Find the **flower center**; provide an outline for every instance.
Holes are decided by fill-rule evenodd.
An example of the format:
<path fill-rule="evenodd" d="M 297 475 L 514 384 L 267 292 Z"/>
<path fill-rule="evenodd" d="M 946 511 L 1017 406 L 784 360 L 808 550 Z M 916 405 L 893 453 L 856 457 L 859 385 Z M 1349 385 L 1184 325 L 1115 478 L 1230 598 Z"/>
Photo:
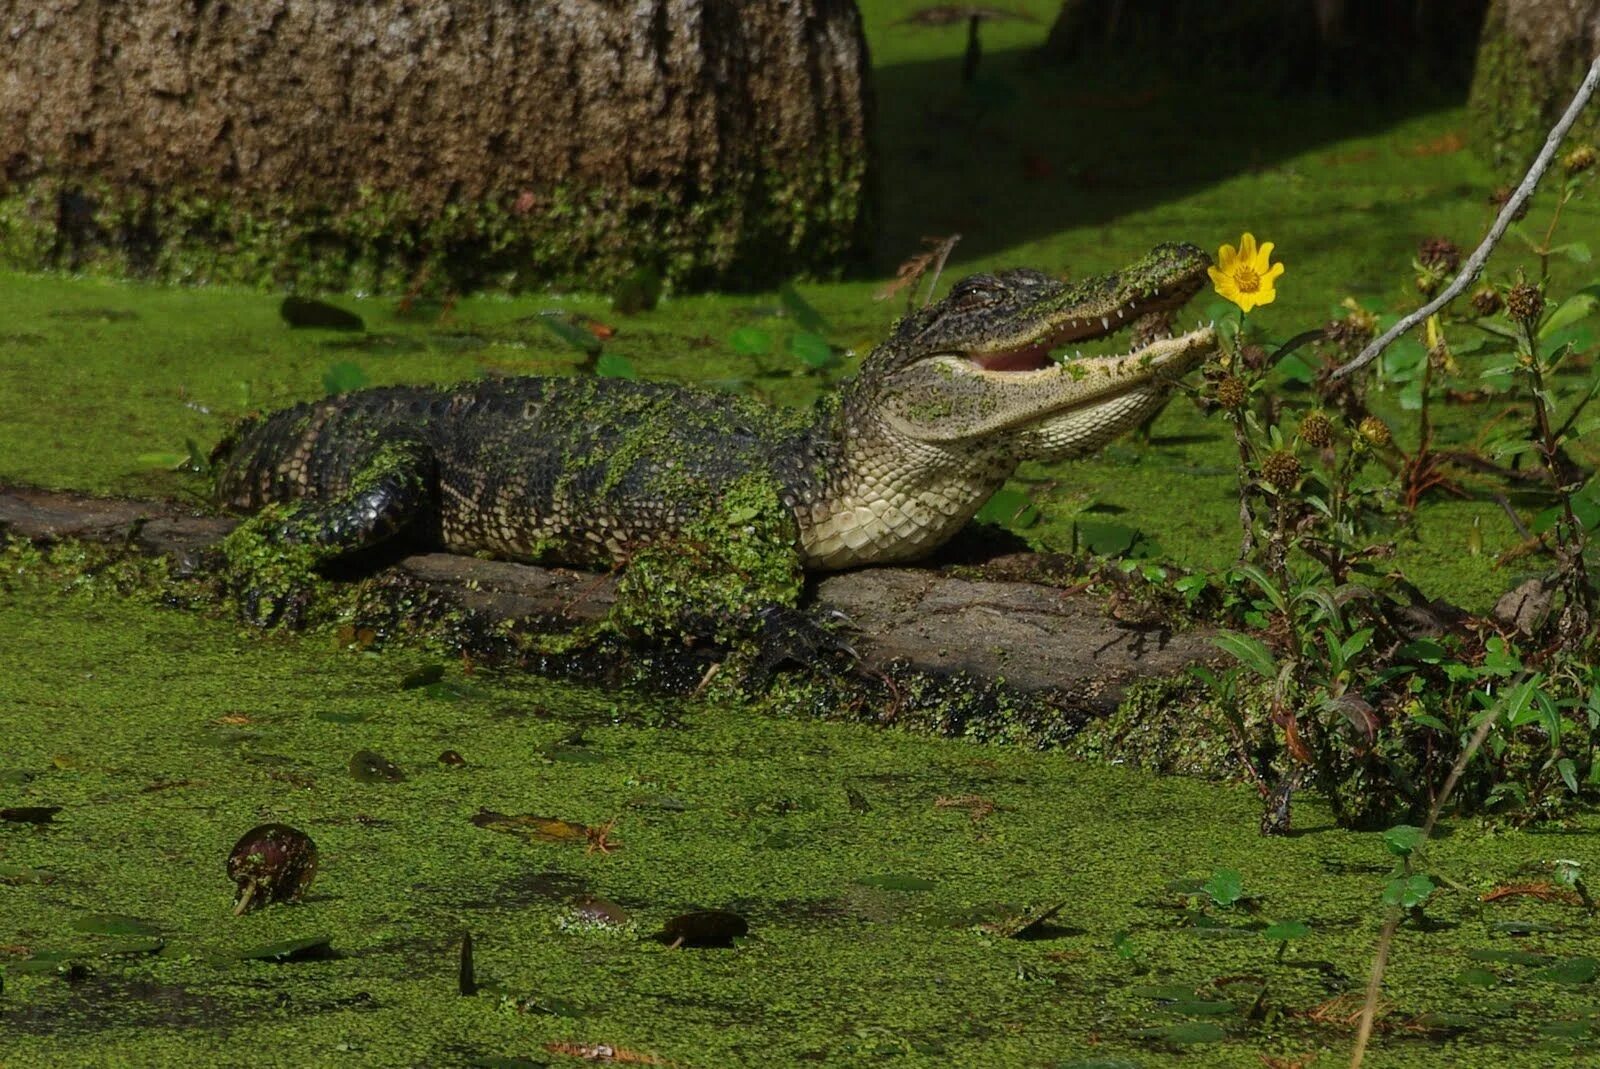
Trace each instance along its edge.
<path fill-rule="evenodd" d="M 1235 284 L 1238 290 L 1243 293 L 1253 293 L 1259 291 L 1261 282 L 1260 276 L 1252 267 L 1240 265 L 1235 268 L 1234 273 Z"/>

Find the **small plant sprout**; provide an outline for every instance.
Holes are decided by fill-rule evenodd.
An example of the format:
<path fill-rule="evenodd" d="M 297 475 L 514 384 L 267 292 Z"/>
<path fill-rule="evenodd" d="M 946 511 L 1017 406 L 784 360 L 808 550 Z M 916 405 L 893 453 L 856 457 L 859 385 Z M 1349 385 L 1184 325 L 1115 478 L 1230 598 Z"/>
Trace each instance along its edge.
<path fill-rule="evenodd" d="M 1311 934 L 1311 927 L 1303 921 L 1296 920 L 1276 921 L 1261 932 L 1264 938 L 1278 943 L 1275 960 L 1282 962 L 1289 942 L 1307 937 Z"/>
<path fill-rule="evenodd" d="M 1225 868 L 1216 870 L 1213 874 L 1201 887 L 1201 891 L 1219 908 L 1231 908 L 1239 904 L 1245 898 L 1241 873 L 1235 870 Z"/>

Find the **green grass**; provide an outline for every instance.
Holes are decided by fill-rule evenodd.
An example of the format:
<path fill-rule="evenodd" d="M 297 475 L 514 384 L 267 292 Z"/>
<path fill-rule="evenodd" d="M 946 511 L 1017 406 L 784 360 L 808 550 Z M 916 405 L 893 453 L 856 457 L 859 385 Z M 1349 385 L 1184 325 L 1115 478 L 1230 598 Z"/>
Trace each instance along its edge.
<path fill-rule="evenodd" d="M 462 1064 L 477 1055 L 575 1064 L 545 1043 L 611 1043 L 690 1066 L 794 1064 L 1252 1066 L 1271 1053 L 1340 1064 L 1351 1033 L 1325 1001 L 1362 988 L 1390 859 L 1376 837 L 1336 831 L 1313 799 L 1297 802 L 1299 836 L 1262 840 L 1252 792 L 857 726 L 764 720 L 736 707 L 672 704 L 507 675 L 467 680 L 473 696 L 453 701 L 398 685 L 423 653 L 337 651 L 327 636 L 265 636 L 47 577 L 23 554 L 0 568 L 0 806 L 63 805 L 54 825 L 0 822 L 0 1064 Z M 879 88 L 883 226 L 871 273 L 848 283 L 798 285 L 857 357 L 884 335 L 902 303 L 872 296 L 925 235 L 964 234 L 945 284 L 967 271 L 1023 262 L 1076 276 L 1113 267 L 1160 241 L 1233 242 L 1245 228 L 1275 243 L 1289 270 L 1259 321 L 1280 338 L 1317 324 L 1348 294 L 1391 313 L 1411 306 L 1409 259 L 1424 236 L 1477 242 L 1493 178 L 1463 144 L 1460 106 L 1419 103 L 1387 118 L 1370 108 L 1201 94 L 1165 80 L 1064 75 L 1029 64 L 1054 5 L 1026 4 L 1045 24 L 990 25 L 977 102 L 955 85 L 964 31 L 893 26 L 909 2 L 865 5 Z M 444 322 L 401 320 L 393 298 L 337 298 L 367 320 L 367 338 L 284 327 L 275 294 L 0 274 L 0 480 L 126 495 L 187 496 L 202 484 L 172 470 L 191 439 L 204 451 L 243 413 L 320 395 L 334 366 L 354 362 L 371 383 L 572 371 L 581 356 L 531 317 L 552 309 L 593 314 L 618 328 L 608 346 L 645 376 L 749 390 L 783 404 L 804 404 L 830 384 L 781 354 L 752 361 L 728 342 L 742 325 L 787 335 L 777 296 L 673 296 L 651 314 L 613 316 L 603 295 L 462 299 Z M 1600 958 L 1595 924 L 1575 907 L 1520 898 L 1486 906 L 1477 896 L 1497 885 L 1536 880 L 1561 856 L 1596 865 L 1593 816 L 1544 833 L 1455 824 L 1436 845 L 1429 871 L 1451 880 L 1431 911 L 1445 927 L 1401 932 L 1373 1066 L 1546 1065 L 1596 1046 L 1594 984 L 1539 979 L 1533 966 L 1472 960 L 1475 949 Z M 1085 507 L 1145 530 L 1180 566 L 1223 568 L 1238 545 L 1227 428 L 1179 398 L 1157 424 L 1153 445 L 1118 444 L 1093 461 L 1025 469 L 1018 482 L 1044 513 L 1030 538 L 1063 547 Z M 1482 610 L 1518 578 L 1488 563 L 1515 535 L 1481 488 L 1473 500 L 1428 503 L 1394 565 L 1426 591 Z M 243 830 L 270 819 L 301 825 L 322 847 L 322 870 L 306 903 L 232 918 L 223 859 Z M 616 825 L 617 853 L 521 841 L 469 823 L 478 807 Z M 644 937 L 695 905 L 739 909 L 754 933 L 735 951 L 668 950 Z M 1171 883 L 1224 869 L 1238 870 L 1259 911 L 1207 910 L 1232 932 L 1200 931 Z M 1139 1031 L 1197 1019 L 1147 994 L 1172 984 L 1234 1006 L 1215 1018 L 1226 1038 L 1178 1050 Z M 165 948 L 155 957 L 113 958 L 73 921 L 95 911 L 131 914 L 159 926 Z M 971 920 L 1066 901 L 1054 938 L 1026 943 L 984 933 Z M 519 1013 L 496 994 L 456 996 L 454 951 L 462 929 L 474 932 L 480 977 L 557 1013 Z M 228 959 L 240 948 L 328 933 L 340 959 L 278 966 Z M 620 902 L 634 919 L 623 932 L 585 931 L 562 921 L 585 891 Z M 357 783 L 345 766 L 360 748 L 378 749 L 409 773 L 401 784 Z M 24 955 L 61 952 L 94 968 L 79 985 L 18 967 Z M 1275 919 L 1306 919 L 1312 930 L 1278 961 L 1258 928 Z M 1456 407 L 1443 417 L 1446 441 L 1466 441 L 1494 412 Z M 1581 202 L 1565 224 L 1574 236 L 1595 232 L 1594 207 Z M 998 805 L 982 819 L 938 801 L 966 795 Z M 907 892 L 860 881 L 886 875 L 928 882 Z M 1560 264 L 1558 287 L 1589 282 L 1591 269 Z M 1405 443 L 1412 417 L 1380 402 Z M 461 770 L 437 764 L 445 748 L 466 756 Z M 1245 1019 L 1262 983 L 1264 1019 Z M 1476 520 L 1484 551 L 1466 550 Z"/>

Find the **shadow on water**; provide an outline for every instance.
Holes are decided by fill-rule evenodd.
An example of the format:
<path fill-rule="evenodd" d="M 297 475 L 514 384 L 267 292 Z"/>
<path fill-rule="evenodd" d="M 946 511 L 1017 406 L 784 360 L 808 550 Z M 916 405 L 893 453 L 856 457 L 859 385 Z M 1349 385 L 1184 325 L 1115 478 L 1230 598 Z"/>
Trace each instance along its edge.
<path fill-rule="evenodd" d="M 959 259 L 978 260 L 1074 228 L 1108 224 L 1245 173 L 1269 170 L 1319 147 L 1375 133 L 1421 115 L 1459 107 L 1464 94 L 1400 97 L 1382 101 L 1316 96 L 1285 97 L 1212 86 L 1156 71 L 1121 72 L 1043 64 L 1031 48 L 986 54 L 977 78 L 963 86 L 960 56 L 891 65 L 875 70 L 881 217 L 872 266 L 886 273 L 931 235 L 962 234 Z"/>

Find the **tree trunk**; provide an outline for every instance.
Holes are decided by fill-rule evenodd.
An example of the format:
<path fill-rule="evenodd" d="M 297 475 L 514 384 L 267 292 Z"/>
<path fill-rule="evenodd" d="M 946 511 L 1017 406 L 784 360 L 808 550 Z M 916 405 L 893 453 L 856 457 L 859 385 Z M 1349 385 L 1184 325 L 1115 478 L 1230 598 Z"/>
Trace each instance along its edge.
<path fill-rule="evenodd" d="M 1492 0 L 1485 22 L 1470 98 L 1476 143 L 1489 160 L 1509 176 L 1522 173 L 1569 102 L 1590 63 L 1600 52 L 1600 0 Z M 1600 111 L 1592 105 L 1578 120 L 1569 135 L 1569 145 L 1600 139 Z"/>
<path fill-rule="evenodd" d="M 1047 57 L 1066 62 L 1087 61 L 1108 67 L 1186 74 L 1200 73 L 1247 88 L 1269 91 L 1326 91 L 1383 97 L 1423 90 L 1464 90 L 1471 71 L 1471 54 L 1487 0 L 1242 0 L 1228 5 L 1202 0 L 1064 0 L 1044 50 Z"/>
<path fill-rule="evenodd" d="M 0 262 L 28 268 L 51 265 L 190 279 L 395 291 L 426 275 L 454 286 L 603 285 L 641 267 L 688 286 L 765 284 L 799 272 L 832 273 L 864 246 L 868 186 L 868 56 L 852 0 L 288 0 L 227 4 L 193 0 L 0 0 Z"/>

